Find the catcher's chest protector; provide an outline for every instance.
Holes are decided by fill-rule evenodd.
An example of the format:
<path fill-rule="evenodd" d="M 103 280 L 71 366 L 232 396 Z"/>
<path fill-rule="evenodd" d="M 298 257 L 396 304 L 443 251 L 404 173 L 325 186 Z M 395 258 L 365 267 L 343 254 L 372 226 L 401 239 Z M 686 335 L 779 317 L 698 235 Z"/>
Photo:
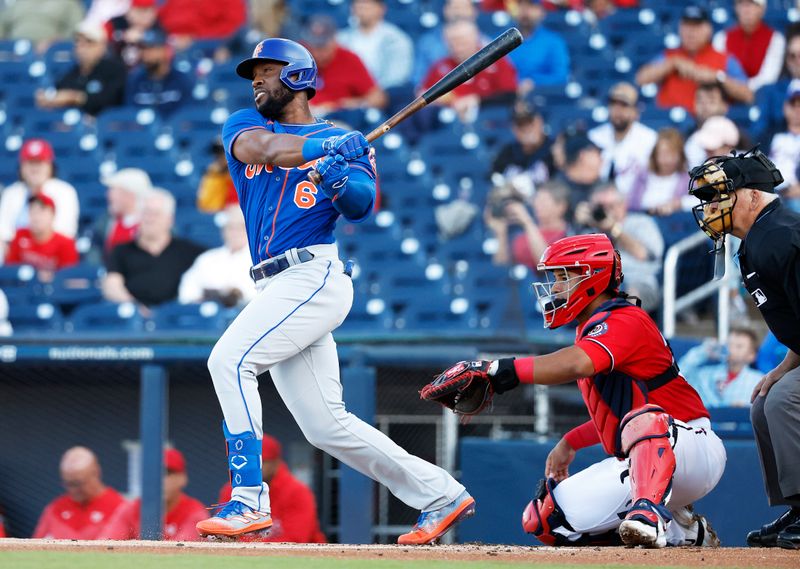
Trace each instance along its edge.
<path fill-rule="evenodd" d="M 624 458 L 625 454 L 622 450 L 620 424 L 621 419 L 633 409 L 640 407 L 648 402 L 648 392 L 660 387 L 678 376 L 679 371 L 674 362 L 665 371 L 654 377 L 638 379 L 616 370 L 606 374 L 598 374 L 592 377 L 579 379 L 578 384 L 591 418 L 600 435 L 603 447 L 606 452 L 619 458 Z M 605 310 L 594 315 L 584 327 L 581 336 L 587 335 L 593 328 L 607 319 L 613 310 L 628 308 L 636 308 L 626 301 L 618 299 L 602 305 Z"/>

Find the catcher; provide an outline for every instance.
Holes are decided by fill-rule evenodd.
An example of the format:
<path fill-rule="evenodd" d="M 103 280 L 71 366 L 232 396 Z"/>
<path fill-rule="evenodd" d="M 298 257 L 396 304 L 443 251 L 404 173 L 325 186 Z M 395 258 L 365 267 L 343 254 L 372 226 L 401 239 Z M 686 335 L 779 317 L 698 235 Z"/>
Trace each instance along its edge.
<path fill-rule="evenodd" d="M 566 237 L 547 247 L 537 267 L 548 276 L 546 282 L 533 283 L 547 328 L 554 329 L 577 320 L 576 344 L 547 355 L 489 361 L 460 362 L 440 375 L 420 392 L 423 399 L 436 401 L 465 416 L 481 412 L 491 401 L 494 393 L 502 394 L 524 383 L 555 385 L 577 380 L 591 420 L 569 431 L 555 446 L 547 457 L 543 478 L 522 515 L 523 528 L 547 545 L 607 545 L 623 543 L 629 546 L 662 547 L 668 544 L 717 546 L 719 542 L 705 518 L 692 512 L 691 503 L 712 491 L 722 475 L 727 457 L 722 442 L 711 429 L 709 414 L 695 390 L 680 375 L 668 344 L 651 318 L 619 288 L 623 280 L 620 258 L 606 234 Z M 570 477 L 569 466 L 579 449 L 600 443 L 610 457 Z"/>

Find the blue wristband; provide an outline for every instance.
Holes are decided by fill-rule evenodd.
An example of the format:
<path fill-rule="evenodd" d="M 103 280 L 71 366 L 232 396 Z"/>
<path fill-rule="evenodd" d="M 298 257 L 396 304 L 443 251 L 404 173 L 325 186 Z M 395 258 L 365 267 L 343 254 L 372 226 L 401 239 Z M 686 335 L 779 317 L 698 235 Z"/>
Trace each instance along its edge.
<path fill-rule="evenodd" d="M 302 155 L 304 160 L 309 161 L 323 157 L 326 153 L 324 149 L 324 143 L 325 139 L 319 138 L 308 138 L 305 142 L 302 148 Z"/>

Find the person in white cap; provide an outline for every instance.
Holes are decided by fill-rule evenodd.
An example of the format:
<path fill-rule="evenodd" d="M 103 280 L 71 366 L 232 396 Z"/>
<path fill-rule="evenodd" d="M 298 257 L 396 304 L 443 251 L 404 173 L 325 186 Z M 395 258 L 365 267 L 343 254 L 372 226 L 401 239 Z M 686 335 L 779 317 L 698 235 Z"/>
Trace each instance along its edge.
<path fill-rule="evenodd" d="M 87 257 L 90 262 L 97 263 L 107 261 L 111 250 L 118 245 L 131 242 L 135 237 L 139 226 L 144 199 L 153 188 L 150 178 L 146 172 L 137 168 L 124 168 L 100 180 L 108 188 L 106 193 L 108 205 L 107 214 L 96 220 L 89 232 L 92 245 Z"/>
<path fill-rule="evenodd" d="M 709 118 L 695 135 L 695 141 L 706 153 L 706 158 L 728 155 L 733 150 L 739 147 L 741 138 L 741 134 L 738 128 L 729 118 L 721 116 L 715 116 Z M 697 164 L 690 164 L 691 167 Z"/>
<path fill-rule="evenodd" d="M 67 107 L 77 107 L 91 115 L 96 115 L 108 107 L 118 105 L 122 103 L 126 78 L 126 70 L 122 62 L 109 56 L 107 52 L 107 35 L 102 23 L 84 21 L 78 27 L 75 35 L 74 50 L 76 64 L 59 79 L 53 89 L 39 89 L 36 93 L 36 105 L 44 109 L 55 109 Z"/>
<path fill-rule="evenodd" d="M 786 42 L 782 34 L 763 22 L 768 0 L 735 0 L 734 5 L 737 23 L 725 30 L 717 32 L 713 39 L 714 48 L 721 52 L 731 54 L 740 61 L 747 76 L 747 85 L 754 93 L 761 87 L 775 82 L 781 73 Z"/>
<path fill-rule="evenodd" d="M 52 146 L 45 139 L 29 139 L 23 143 L 19 153 L 19 180 L 5 188 L 0 198 L 0 256 L 4 257 L 7 245 L 13 238 L 17 229 L 28 227 L 28 198 L 44 193 L 54 201 L 56 214 L 54 224 L 55 231 L 71 238 L 76 237 L 79 215 L 79 204 L 76 189 L 70 184 L 55 177 L 54 166 L 55 155 Z"/>

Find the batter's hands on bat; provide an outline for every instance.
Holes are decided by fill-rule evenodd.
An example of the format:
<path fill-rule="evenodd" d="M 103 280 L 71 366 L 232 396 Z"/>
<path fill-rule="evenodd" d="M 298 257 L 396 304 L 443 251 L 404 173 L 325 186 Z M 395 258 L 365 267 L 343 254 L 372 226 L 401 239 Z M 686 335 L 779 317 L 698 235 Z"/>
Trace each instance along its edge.
<path fill-rule="evenodd" d="M 317 164 L 316 169 L 323 180 L 318 186 L 329 199 L 333 200 L 345 190 L 349 175 L 349 164 L 341 154 L 334 154 L 327 156 Z"/>
<path fill-rule="evenodd" d="M 559 483 L 569 476 L 568 467 L 574 459 L 576 452 L 563 437 L 551 451 L 547 456 L 544 474 L 545 478 L 553 478 Z"/>
<path fill-rule="evenodd" d="M 342 135 L 330 137 L 323 141 L 323 150 L 329 155 L 336 154 L 340 154 L 347 160 L 354 160 L 368 153 L 371 146 L 362 133 L 358 131 L 353 131 Z"/>

